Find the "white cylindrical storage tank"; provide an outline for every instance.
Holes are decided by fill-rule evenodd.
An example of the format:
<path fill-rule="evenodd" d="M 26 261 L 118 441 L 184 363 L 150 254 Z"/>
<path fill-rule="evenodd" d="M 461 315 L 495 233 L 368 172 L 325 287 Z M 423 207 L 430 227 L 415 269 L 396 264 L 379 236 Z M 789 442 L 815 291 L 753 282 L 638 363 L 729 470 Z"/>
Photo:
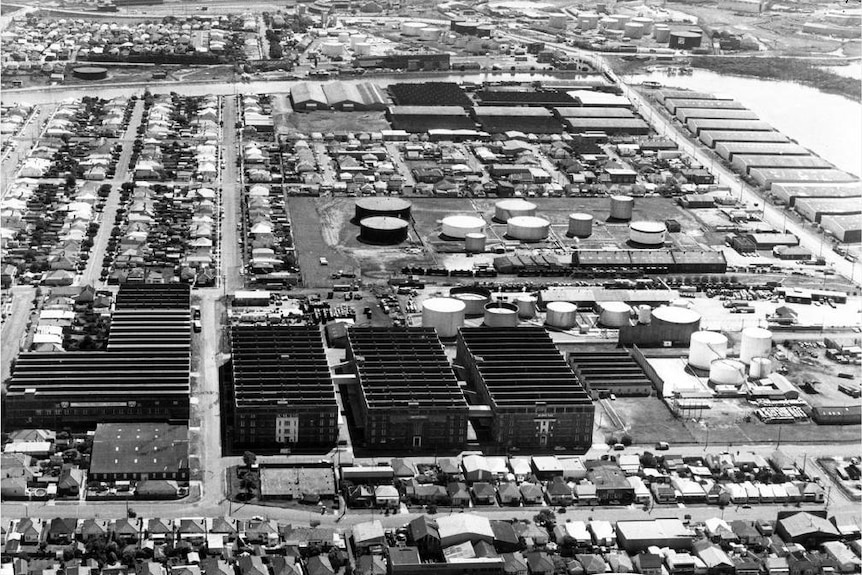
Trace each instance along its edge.
<path fill-rule="evenodd" d="M 518 309 L 518 315 L 520 318 L 527 319 L 535 317 L 536 311 L 537 300 L 534 296 L 528 295 L 521 295 L 516 298 L 515 302 Z"/>
<path fill-rule="evenodd" d="M 485 305 L 484 314 L 484 324 L 489 327 L 517 327 L 518 323 L 518 306 L 509 303 L 497 301 L 489 303 Z"/>
<path fill-rule="evenodd" d="M 568 16 L 564 13 L 553 13 L 548 16 L 548 27 L 554 29 L 565 29 L 568 23 Z"/>
<path fill-rule="evenodd" d="M 465 237 L 465 250 L 469 253 L 484 253 L 486 246 L 486 242 L 487 236 L 483 233 L 468 233 Z"/>
<path fill-rule="evenodd" d="M 649 34 L 652 30 L 654 22 L 653 19 L 645 17 L 636 17 L 631 19 L 631 23 L 636 23 L 641 25 L 644 34 Z"/>
<path fill-rule="evenodd" d="M 362 42 L 355 45 L 354 51 L 356 55 L 366 55 L 370 54 L 371 50 L 371 44 L 369 43 Z"/>
<path fill-rule="evenodd" d="M 447 216 L 442 221 L 442 234 L 450 238 L 459 239 L 465 239 L 468 233 L 484 233 L 485 221 L 477 216 L 461 215 Z"/>
<path fill-rule="evenodd" d="M 338 34 L 338 41 L 342 44 L 346 45 L 350 42 L 350 37 L 349 33 L 345 32 L 342 32 Z"/>
<path fill-rule="evenodd" d="M 662 222 L 652 221 L 637 221 L 630 224 L 630 241 L 634 244 L 653 247 L 659 247 L 663 245 L 665 240 L 667 229 L 666 225 Z"/>
<path fill-rule="evenodd" d="M 638 39 L 642 38 L 644 34 L 644 30 L 642 25 L 636 22 L 627 22 L 624 27 L 624 35 L 632 39 Z"/>
<path fill-rule="evenodd" d="M 438 41 L 443 34 L 443 30 L 440 28 L 429 26 L 428 27 L 422 28 L 419 32 L 419 39 L 427 41 Z"/>
<path fill-rule="evenodd" d="M 656 25 L 653 30 L 653 36 L 657 43 L 668 43 L 670 36 L 670 28 L 664 25 Z"/>
<path fill-rule="evenodd" d="M 601 310 L 599 322 L 606 327 L 621 327 L 629 323 L 632 311 L 631 307 L 623 302 L 604 302 L 600 304 Z"/>
<path fill-rule="evenodd" d="M 423 327 L 435 327 L 440 338 L 449 338 L 454 337 L 458 334 L 458 329 L 464 325 L 465 311 L 465 302 L 452 298 L 433 298 L 424 300 L 422 310 L 422 323 Z"/>
<path fill-rule="evenodd" d="M 520 199 L 511 199 L 501 200 L 495 204 L 495 214 L 494 219 L 502 223 L 507 223 L 510 218 L 522 216 L 535 216 L 537 207 L 536 204 Z"/>
<path fill-rule="evenodd" d="M 756 327 L 749 327 L 742 330 L 742 338 L 740 352 L 740 360 L 748 365 L 754 357 L 769 357 L 772 345 L 772 333 L 768 330 Z"/>
<path fill-rule="evenodd" d="M 588 237 L 592 234 L 593 216 L 586 213 L 573 213 L 569 215 L 567 236 L 574 237 L 584 238 Z"/>
<path fill-rule="evenodd" d="M 616 19 L 609 17 L 602 17 L 598 22 L 599 28 L 602 30 L 607 30 L 612 29 L 616 24 Z"/>
<path fill-rule="evenodd" d="M 634 199 L 629 196 L 615 195 L 610 197 L 610 218 L 617 220 L 622 220 L 626 221 L 631 220 L 633 212 L 634 203 Z"/>
<path fill-rule="evenodd" d="M 321 54 L 329 57 L 333 57 L 341 55 L 344 48 L 342 44 L 338 42 L 331 41 L 327 41 L 320 45 L 320 50 Z"/>
<path fill-rule="evenodd" d="M 407 36 L 419 36 L 421 30 L 427 27 L 427 25 L 423 23 L 419 22 L 403 22 L 400 27 L 401 33 Z"/>
<path fill-rule="evenodd" d="M 732 359 L 717 359 L 710 364 L 709 369 L 709 382 L 715 385 L 730 385 L 738 387 L 743 384 L 745 377 L 745 366 L 742 362 Z"/>
<path fill-rule="evenodd" d="M 648 305 L 641 305 L 637 307 L 638 319 L 638 323 L 643 324 L 648 324 L 651 322 L 652 308 Z"/>
<path fill-rule="evenodd" d="M 627 15 L 619 14 L 614 14 L 612 17 L 616 19 L 618 23 L 618 29 L 623 30 L 626 23 L 630 21 L 631 17 Z"/>
<path fill-rule="evenodd" d="M 484 313 L 484 306 L 491 302 L 492 297 L 489 289 L 478 286 L 463 286 L 450 289 L 449 296 L 465 303 L 465 315 L 471 317 L 482 316 Z"/>
<path fill-rule="evenodd" d="M 549 302 L 546 308 L 546 324 L 553 327 L 564 329 L 570 329 L 576 325 L 577 313 L 577 306 L 571 303 L 565 302 Z"/>
<path fill-rule="evenodd" d="M 357 44 L 364 43 L 366 42 L 366 35 L 356 34 L 350 37 L 350 45 L 352 49 L 356 49 Z"/>
<path fill-rule="evenodd" d="M 771 362 L 768 358 L 762 357 L 755 357 L 751 360 L 749 373 L 750 379 L 758 379 L 766 377 L 771 374 Z"/>
<path fill-rule="evenodd" d="M 536 242 L 544 240 L 548 237 L 550 229 L 550 223 L 547 219 L 531 216 L 517 216 L 509 219 L 507 223 L 507 235 L 511 238 L 527 242 Z"/>
<path fill-rule="evenodd" d="M 599 15 L 594 13 L 583 13 L 578 15 L 578 27 L 582 30 L 591 30 L 596 28 L 598 24 L 599 20 Z"/>
<path fill-rule="evenodd" d="M 696 368 L 705 370 L 709 369 L 714 360 L 727 358 L 728 339 L 721 333 L 709 331 L 699 331 L 692 334 L 690 339 L 689 360 L 690 365 Z"/>

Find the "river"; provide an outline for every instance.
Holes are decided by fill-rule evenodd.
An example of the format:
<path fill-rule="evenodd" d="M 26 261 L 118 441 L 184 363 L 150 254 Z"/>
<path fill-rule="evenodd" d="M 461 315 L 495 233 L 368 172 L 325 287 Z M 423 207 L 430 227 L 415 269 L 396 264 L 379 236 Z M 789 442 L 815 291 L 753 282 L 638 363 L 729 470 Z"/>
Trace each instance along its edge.
<path fill-rule="evenodd" d="M 838 95 L 827 94 L 813 88 L 790 82 L 722 75 L 714 72 L 695 69 L 690 76 L 668 76 L 661 71 L 624 77 L 627 82 L 639 83 L 645 80 L 659 81 L 665 86 L 684 88 L 730 96 L 750 109 L 781 132 L 840 168 L 862 177 L 862 104 Z"/>

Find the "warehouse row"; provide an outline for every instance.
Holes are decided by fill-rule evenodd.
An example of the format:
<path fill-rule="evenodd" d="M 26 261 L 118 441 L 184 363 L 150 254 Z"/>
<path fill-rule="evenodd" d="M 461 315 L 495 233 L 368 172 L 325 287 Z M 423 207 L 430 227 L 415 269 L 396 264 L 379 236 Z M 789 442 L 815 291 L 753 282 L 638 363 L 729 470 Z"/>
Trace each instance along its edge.
<path fill-rule="evenodd" d="M 858 241 L 862 234 L 862 224 L 856 202 L 845 200 L 862 198 L 862 185 L 857 177 L 841 170 L 783 135 L 736 101 L 712 94 L 683 90 L 658 90 L 653 97 L 659 102 L 696 137 L 730 165 L 737 172 L 764 190 L 779 204 L 797 208 L 798 213 L 810 221 L 818 223 L 829 233 L 842 242 Z M 806 200 L 797 205 L 797 197 Z"/>

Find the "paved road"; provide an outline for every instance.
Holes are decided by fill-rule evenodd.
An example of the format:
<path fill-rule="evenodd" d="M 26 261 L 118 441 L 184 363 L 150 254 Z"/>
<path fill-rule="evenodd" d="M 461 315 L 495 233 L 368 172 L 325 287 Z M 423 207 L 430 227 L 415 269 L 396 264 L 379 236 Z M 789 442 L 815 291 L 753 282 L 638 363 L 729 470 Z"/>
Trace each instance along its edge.
<path fill-rule="evenodd" d="M 111 185 L 111 190 L 101 214 L 100 226 L 92 247 L 86 269 L 78 279 L 80 285 L 97 285 L 100 281 L 102 265 L 120 201 L 120 189 L 122 184 L 128 180 L 129 170 L 128 165 L 131 158 L 136 132 L 142 118 L 143 110 L 143 99 L 137 99 L 134 104 L 133 112 L 127 129 L 118 141 L 123 147 L 117 163 L 114 177 L 104 182 Z"/>
<path fill-rule="evenodd" d="M 35 288 L 28 286 L 16 286 L 11 289 L 12 298 L 10 311 L 0 329 L 0 340 L 3 344 L 0 348 L 0 381 L 4 381 L 10 376 L 12 360 L 18 355 L 21 342 L 26 332 L 26 325 L 31 313 L 31 304 L 35 294 Z"/>
<path fill-rule="evenodd" d="M 21 130 L 17 136 L 5 137 L 18 143 L 15 150 L 7 150 L 2 159 L 2 167 L 0 173 L 0 182 L 2 182 L 2 197 L 4 197 L 7 191 L 14 185 L 15 175 L 20 167 L 20 163 L 27 157 L 44 130 L 45 124 L 54 112 L 57 107 L 51 104 L 45 104 L 40 106 Z"/>
<path fill-rule="evenodd" d="M 221 152 L 225 168 L 221 172 L 221 200 L 223 209 L 221 235 L 221 272 L 226 283 L 227 292 L 232 293 L 243 286 L 241 273 L 243 265 L 242 249 L 237 238 L 243 233 L 236 228 L 241 222 L 241 209 L 242 175 L 236 165 L 238 140 L 235 125 L 238 118 L 238 113 L 235 96 L 224 97 L 222 141 Z"/>

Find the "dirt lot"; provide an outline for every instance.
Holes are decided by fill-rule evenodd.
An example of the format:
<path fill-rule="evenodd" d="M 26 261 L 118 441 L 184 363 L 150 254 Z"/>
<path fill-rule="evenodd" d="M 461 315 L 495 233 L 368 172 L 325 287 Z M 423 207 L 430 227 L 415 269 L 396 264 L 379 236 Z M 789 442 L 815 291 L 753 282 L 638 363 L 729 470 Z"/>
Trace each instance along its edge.
<path fill-rule="evenodd" d="M 618 415 L 627 426 L 627 431 L 636 444 L 648 444 L 660 441 L 667 441 L 677 443 L 691 443 L 696 441 L 680 419 L 675 418 L 663 402 L 656 397 L 639 397 L 625 398 L 621 397 L 609 402 Z M 601 408 L 597 407 L 596 414 L 596 425 L 594 429 L 594 441 L 603 442 L 607 434 L 621 435 L 622 431 L 614 426 L 607 414 L 601 415 Z"/>
<path fill-rule="evenodd" d="M 788 360 L 780 363 L 787 366 L 790 371 L 785 376 L 800 389 L 800 398 L 815 406 L 860 405 L 862 399 L 851 397 L 838 390 L 839 383 L 858 387 L 862 370 L 856 365 L 839 364 L 825 357 L 825 350 L 811 347 L 802 347 L 797 344 L 786 343 L 782 347 L 787 350 Z M 817 394 L 808 393 L 802 387 L 806 381 L 815 381 L 820 383 L 813 384 Z M 839 372 L 853 375 L 853 380 L 838 377 Z"/>
<path fill-rule="evenodd" d="M 673 8 L 698 17 L 701 21 L 708 22 L 713 29 L 733 28 L 737 33 L 753 35 L 771 51 L 788 55 L 806 55 L 833 52 L 841 47 L 842 43 L 833 39 L 800 33 L 802 26 L 811 16 L 807 14 L 784 14 L 770 13 L 762 15 L 737 14 L 730 11 L 713 6 L 682 4 L 674 3 Z"/>
<path fill-rule="evenodd" d="M 386 130 L 390 127 L 384 116 L 384 112 L 350 112 L 323 111 L 319 112 L 295 112 L 284 117 L 284 126 L 291 130 L 303 133 L 339 131 L 348 131 L 365 132 Z"/>

